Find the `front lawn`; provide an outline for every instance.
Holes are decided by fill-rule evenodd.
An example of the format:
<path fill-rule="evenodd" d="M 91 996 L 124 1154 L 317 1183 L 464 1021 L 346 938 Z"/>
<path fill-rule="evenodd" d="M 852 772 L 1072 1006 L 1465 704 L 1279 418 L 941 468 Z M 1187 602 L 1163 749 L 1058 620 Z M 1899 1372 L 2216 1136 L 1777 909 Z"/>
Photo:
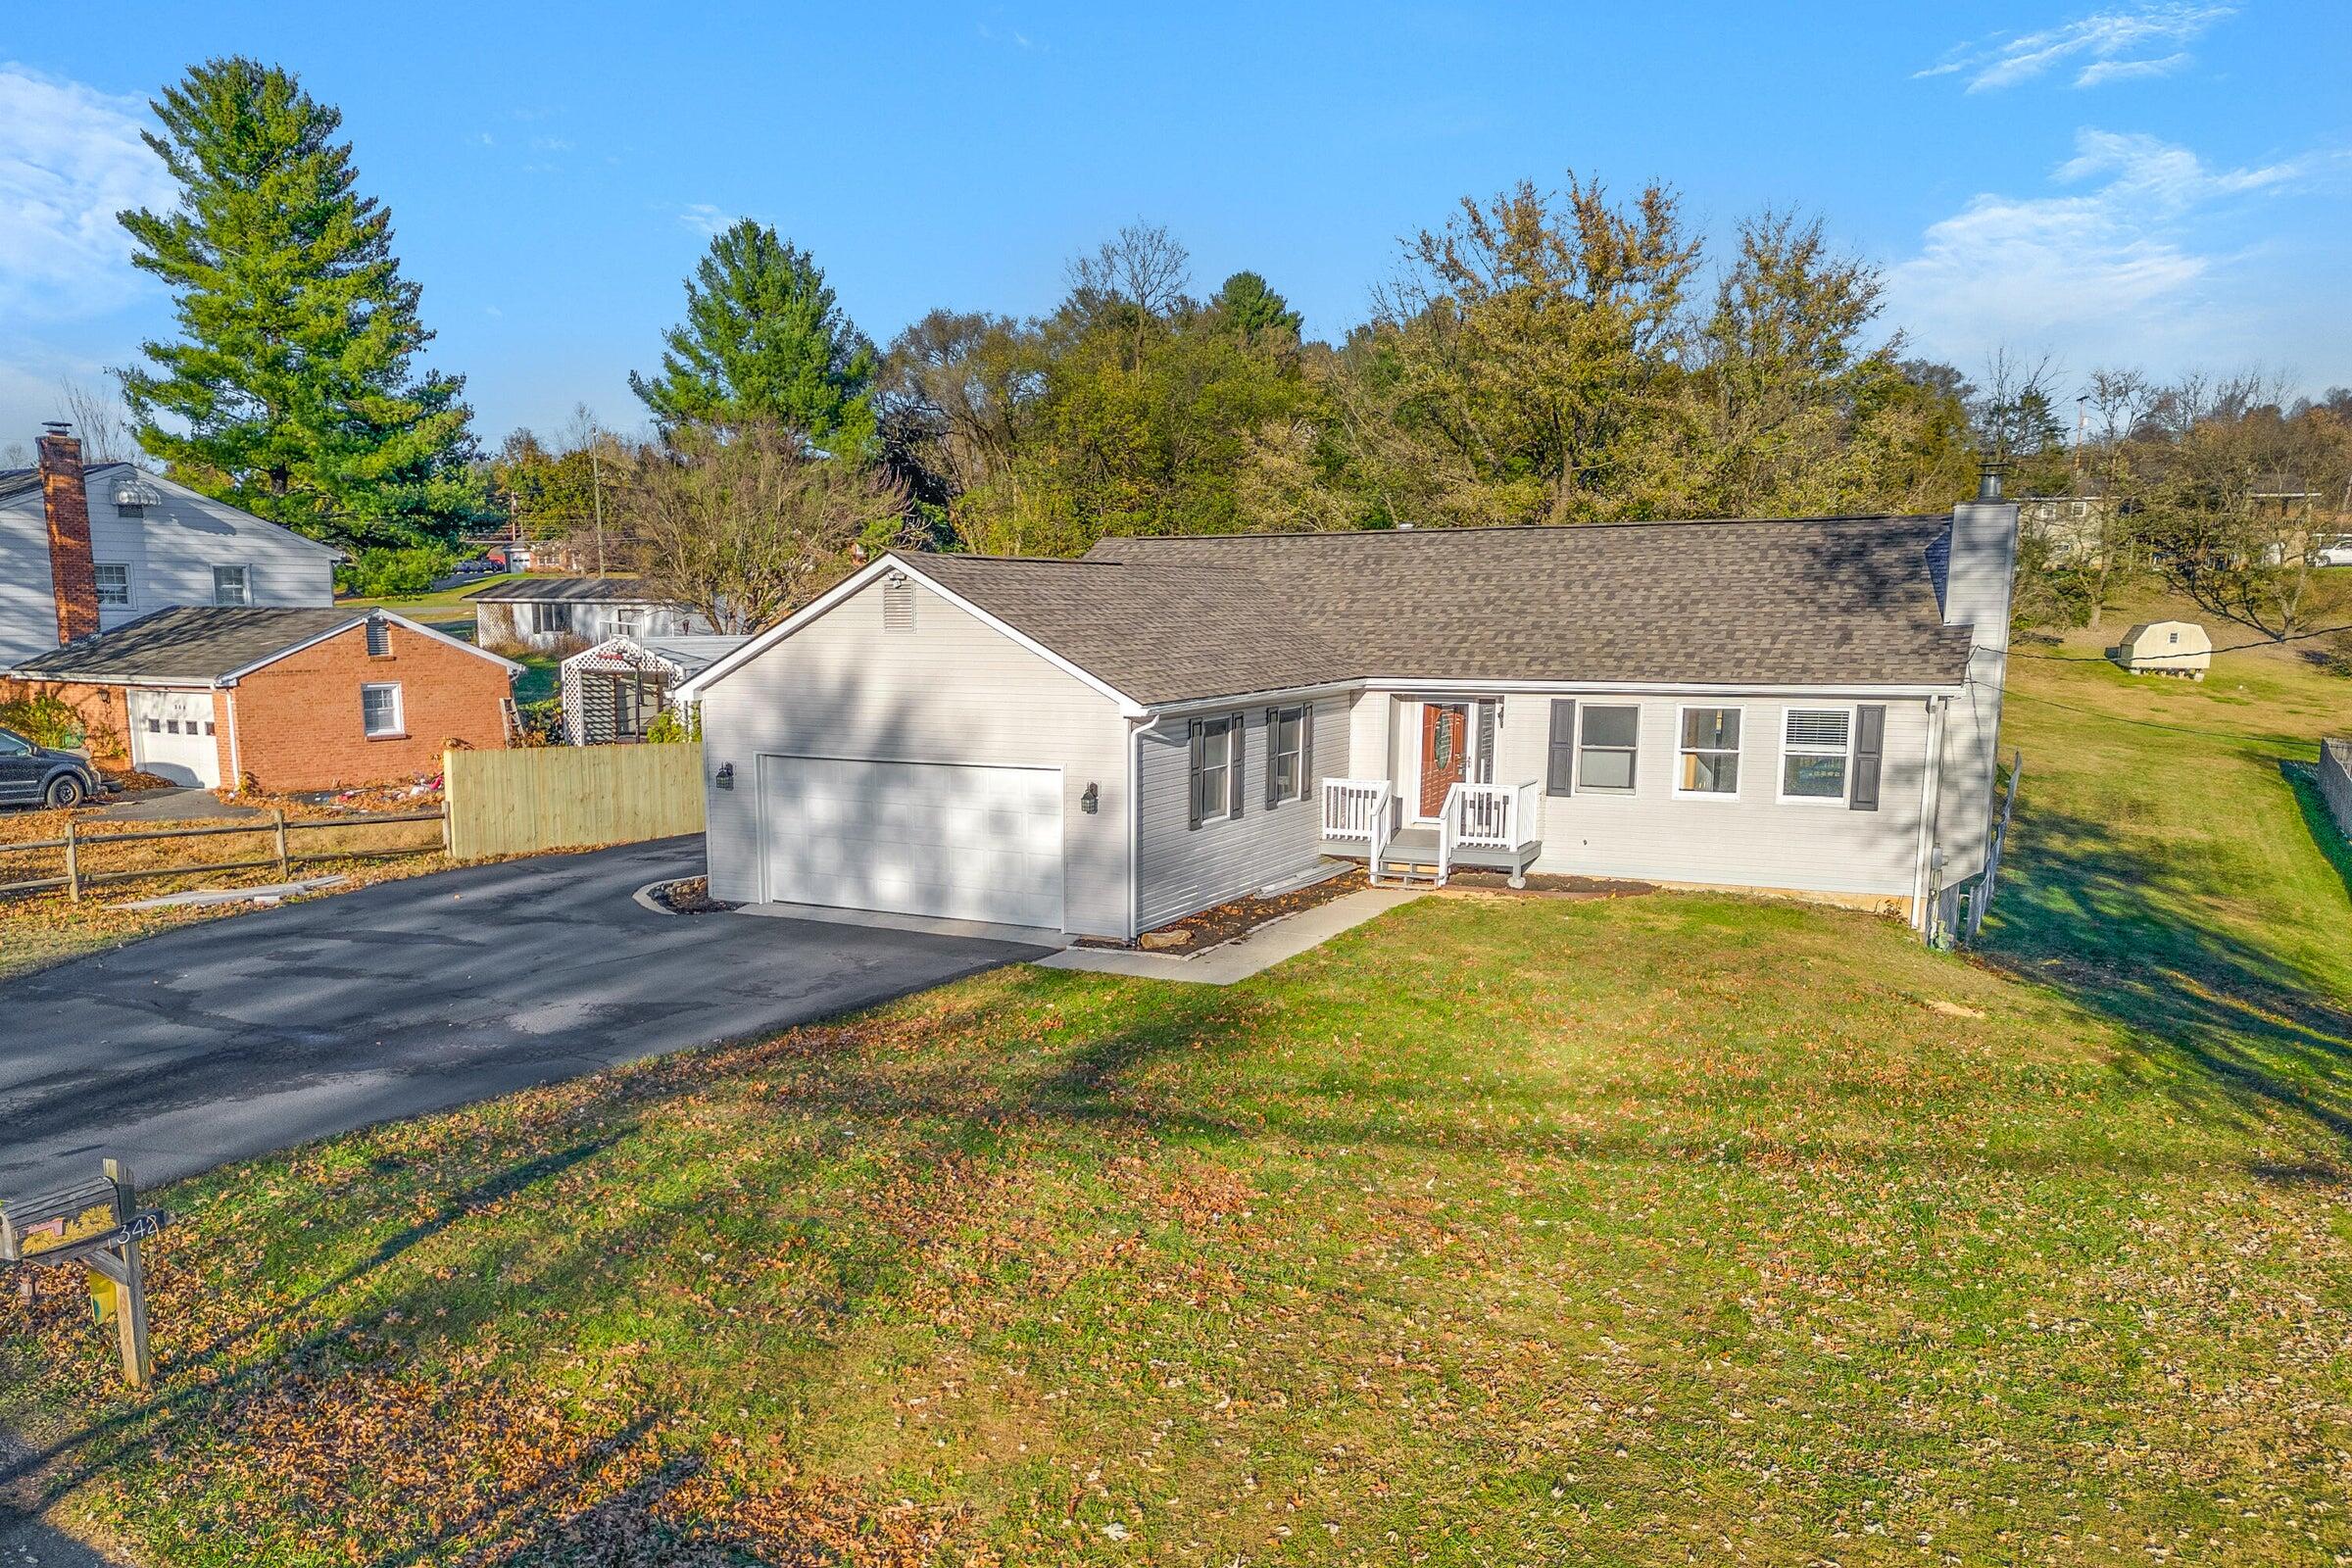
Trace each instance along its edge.
<path fill-rule="evenodd" d="M 2352 1548 L 2352 1265 L 2343 970 L 2352 913 L 2270 752 L 2299 747 L 2327 677 L 2249 660 L 2246 680 L 2153 692 L 2079 663 L 2021 669 L 2013 729 L 2030 756 L 2009 885 L 1983 962 L 1924 951 L 1889 921 L 1720 896 L 1662 896 L 1599 903 L 1434 897 L 1226 991 L 1020 967 L 765 1043 L 644 1065 L 219 1172 L 174 1190 L 155 1286 L 158 1391 L 122 1395 L 83 1304 L 51 1297 L 0 1344 L 0 1417 L 37 1431 L 68 1509 L 169 1563 L 1678 1562 L 2325 1562 Z"/>

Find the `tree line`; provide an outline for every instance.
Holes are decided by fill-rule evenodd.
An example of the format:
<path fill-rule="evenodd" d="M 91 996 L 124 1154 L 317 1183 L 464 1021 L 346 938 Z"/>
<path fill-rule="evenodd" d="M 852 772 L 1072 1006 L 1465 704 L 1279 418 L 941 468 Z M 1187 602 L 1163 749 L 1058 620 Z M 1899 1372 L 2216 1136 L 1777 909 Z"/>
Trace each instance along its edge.
<path fill-rule="evenodd" d="M 1739 223 L 1716 260 L 1665 185 L 1620 200 L 1592 179 L 1465 199 L 1441 223 L 1408 236 L 1362 322 L 1320 342 L 1265 272 L 1239 270 L 1203 293 L 1179 238 L 1138 222 L 1069 264 L 1055 307 L 1034 318 L 941 307 L 878 346 L 850 319 L 814 256 L 749 219 L 712 238 L 651 368 L 629 377 L 652 428 L 627 438 L 581 413 L 551 441 L 524 429 L 483 452 L 457 376 L 417 368 L 430 335 L 393 251 L 389 214 L 363 193 L 338 116 L 279 68 L 232 58 L 197 66 L 158 100 L 152 145 L 182 189 L 174 211 L 123 213 L 138 264 L 172 287 L 180 331 L 121 378 L 138 447 L 187 483 L 355 553 L 355 576 L 427 573 L 467 529 L 595 536 L 673 593 L 738 626 L 771 619 L 879 546 L 1074 556 L 1106 534 L 1475 525 L 1940 510 L 1970 492 L 1983 460 L 2009 465 L 2019 489 L 2104 497 L 2099 548 L 2035 554 L 2034 613 L 2095 617 L 2112 572 L 2160 564 L 2219 613 L 2290 636 L 2311 596 L 2286 584 L 2298 548 L 2272 529 L 2257 467 L 2323 491 L 2343 480 L 2347 394 L 2291 406 L 2255 381 L 2196 377 L 2160 389 L 2130 370 L 2093 372 L 2079 414 L 2098 426 L 2070 442 L 2052 368 L 1995 353 L 1978 379 L 1916 355 L 1884 317 L 1880 272 L 1827 241 L 1820 220 L 1770 210 Z"/>

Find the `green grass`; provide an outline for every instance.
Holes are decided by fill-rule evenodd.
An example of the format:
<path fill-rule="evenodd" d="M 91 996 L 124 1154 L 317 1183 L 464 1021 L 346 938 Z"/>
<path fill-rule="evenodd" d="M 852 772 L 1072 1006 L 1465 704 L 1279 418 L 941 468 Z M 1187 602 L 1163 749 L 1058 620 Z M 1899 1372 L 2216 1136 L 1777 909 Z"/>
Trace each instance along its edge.
<path fill-rule="evenodd" d="M 155 1288 L 161 1385 L 143 1397 L 111 1389 L 104 1342 L 71 1301 L 44 1301 L 0 1348 L 0 1413 L 41 1435 L 50 1494 L 172 1563 L 672 1562 L 2319 1562 L 2351 1548 L 2352 1227 L 2346 1208 L 2345 884 L 2272 759 L 2306 755 L 2338 688 L 2279 659 L 2238 658 L 2208 687 L 2147 688 L 2083 664 L 2021 661 L 2011 734 L 2030 756 L 2007 889 L 1983 961 L 1925 952 L 1889 921 L 1724 897 L 1663 896 L 1600 904 L 1432 898 L 1225 991 L 1015 968 L 774 1041 L 648 1064 L 222 1171 L 176 1189 Z"/>
<path fill-rule="evenodd" d="M 425 623 L 438 625 L 462 621 L 470 625 L 473 613 L 472 596 L 485 588 L 514 580 L 514 573 L 476 578 L 452 587 L 419 595 L 337 598 L 337 605 L 368 609 L 386 609 Z"/>

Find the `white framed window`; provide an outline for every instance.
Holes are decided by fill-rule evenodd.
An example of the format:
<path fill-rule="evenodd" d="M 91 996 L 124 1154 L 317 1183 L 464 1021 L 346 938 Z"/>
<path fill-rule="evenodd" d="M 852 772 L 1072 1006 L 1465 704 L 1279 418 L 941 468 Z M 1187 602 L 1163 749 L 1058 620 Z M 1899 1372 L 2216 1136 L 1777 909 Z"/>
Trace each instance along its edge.
<path fill-rule="evenodd" d="M 1269 710 L 1268 758 L 1269 776 L 1267 803 L 1269 807 L 1302 799 L 1304 794 L 1304 747 L 1308 709 L 1303 707 Z"/>
<path fill-rule="evenodd" d="M 1854 715 L 1852 708 L 1790 707 L 1784 711 L 1778 799 L 1785 803 L 1843 804 L 1850 774 Z"/>
<path fill-rule="evenodd" d="M 1577 790 L 1586 792 L 1632 794 L 1636 785 L 1641 711 L 1640 707 L 1587 704 L 1580 705 Z"/>
<path fill-rule="evenodd" d="M 103 607 L 127 607 L 131 603 L 129 569 L 127 563 L 101 563 L 93 564 L 97 602 Z"/>
<path fill-rule="evenodd" d="M 1692 798 L 1733 799 L 1739 795 L 1743 710 L 1736 707 L 1686 707 L 1679 709 L 1676 796 Z"/>
<path fill-rule="evenodd" d="M 1193 721 L 1191 775 L 1192 825 L 1197 827 L 1234 816 L 1238 794 L 1234 769 L 1236 732 L 1241 716 L 1229 714 Z"/>
<path fill-rule="evenodd" d="M 398 737 L 404 734 L 402 689 L 398 683 L 367 683 L 361 687 L 363 724 L 365 733 L 368 738 Z"/>
<path fill-rule="evenodd" d="M 531 605 L 532 614 L 532 630 L 537 634 L 567 633 L 571 628 L 571 605 L 566 602 L 536 602 Z"/>
<path fill-rule="evenodd" d="M 228 607 L 243 607 L 250 604 L 248 568 L 243 565 L 216 565 L 212 568 L 216 606 Z"/>

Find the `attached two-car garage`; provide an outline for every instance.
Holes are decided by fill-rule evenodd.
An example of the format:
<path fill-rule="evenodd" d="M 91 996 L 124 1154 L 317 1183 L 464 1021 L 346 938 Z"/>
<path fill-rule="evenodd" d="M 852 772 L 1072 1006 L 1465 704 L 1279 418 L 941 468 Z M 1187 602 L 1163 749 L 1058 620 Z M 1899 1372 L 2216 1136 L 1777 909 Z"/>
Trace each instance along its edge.
<path fill-rule="evenodd" d="M 757 758 L 762 898 L 768 902 L 887 911 L 1059 930 L 1064 924 L 1064 785 L 1062 769 L 765 755 Z"/>

